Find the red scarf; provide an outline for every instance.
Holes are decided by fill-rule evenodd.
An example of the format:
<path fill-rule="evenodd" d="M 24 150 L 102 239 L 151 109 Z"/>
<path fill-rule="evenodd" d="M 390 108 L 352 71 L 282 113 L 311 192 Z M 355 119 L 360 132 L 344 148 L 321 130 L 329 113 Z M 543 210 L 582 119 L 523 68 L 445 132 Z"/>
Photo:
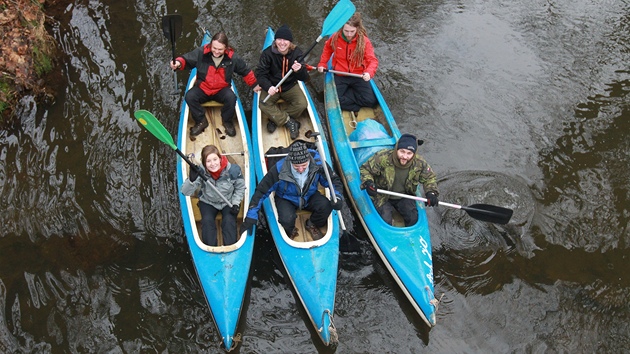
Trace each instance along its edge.
<path fill-rule="evenodd" d="M 220 168 L 215 172 L 208 171 L 213 179 L 216 180 L 218 180 L 220 176 L 222 171 L 227 167 L 228 161 L 226 156 L 221 156 Z"/>

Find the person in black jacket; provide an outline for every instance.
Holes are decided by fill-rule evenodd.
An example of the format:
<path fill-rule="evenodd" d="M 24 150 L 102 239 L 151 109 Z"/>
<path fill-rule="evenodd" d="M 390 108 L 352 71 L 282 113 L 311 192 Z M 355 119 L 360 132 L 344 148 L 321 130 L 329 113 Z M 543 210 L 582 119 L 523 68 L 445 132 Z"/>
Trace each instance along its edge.
<path fill-rule="evenodd" d="M 293 43 L 293 34 L 287 25 L 282 25 L 276 32 L 273 44 L 264 50 L 261 54 L 258 66 L 256 70 L 256 77 L 262 90 L 260 97 L 260 110 L 270 117 L 267 126 L 269 133 L 273 133 L 277 126 L 287 126 L 291 139 L 295 140 L 299 135 L 300 122 L 296 120 L 307 107 L 307 99 L 297 84 L 298 80 L 303 81 L 308 80 L 308 71 L 302 63 L 303 59 L 303 51 Z M 294 72 L 277 88 L 275 87 L 292 68 Z M 287 103 L 283 110 L 276 102 L 281 98 Z"/>
<path fill-rule="evenodd" d="M 275 202 L 278 213 L 278 221 L 282 226 L 289 237 L 293 239 L 298 233 L 295 223 L 297 217 L 296 210 L 306 210 L 311 211 L 311 217 L 305 222 L 305 227 L 311 234 L 313 239 L 317 240 L 323 237 L 319 228 L 325 225 L 333 209 L 341 210 L 343 204 L 341 180 L 327 163 L 323 164 L 318 152 L 307 148 L 306 144 L 301 140 L 297 140 L 289 146 L 289 152 L 287 157 L 282 159 L 272 166 L 256 188 L 244 221 L 241 226 L 241 232 L 251 229 L 256 223 L 258 218 L 258 212 L 264 200 L 269 196 L 271 192 L 275 192 Z M 319 184 L 327 188 L 329 187 L 324 168 L 328 169 L 335 192 L 337 200 L 335 204 L 318 191 Z"/>
<path fill-rule="evenodd" d="M 194 137 L 202 133 L 208 125 L 205 115 L 205 110 L 202 106 L 203 103 L 213 100 L 224 104 L 221 111 L 222 121 L 226 134 L 233 137 L 236 133 L 233 122 L 235 115 L 236 96 L 230 87 L 233 73 L 238 73 L 249 86 L 254 87 L 255 91 L 260 90 L 253 72 L 241 57 L 236 54 L 228 44 L 228 39 L 225 33 L 219 32 L 212 37 L 211 42 L 179 57 L 169 63 L 172 70 L 180 69 L 180 70 L 197 68 L 196 83 L 185 95 L 185 100 L 188 105 L 195 124 L 189 132 L 190 137 Z"/>

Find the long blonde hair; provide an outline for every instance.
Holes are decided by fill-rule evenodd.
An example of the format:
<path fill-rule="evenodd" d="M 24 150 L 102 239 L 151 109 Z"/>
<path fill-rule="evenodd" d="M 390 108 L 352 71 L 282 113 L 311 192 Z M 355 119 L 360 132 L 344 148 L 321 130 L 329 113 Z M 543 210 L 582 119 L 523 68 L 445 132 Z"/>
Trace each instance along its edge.
<path fill-rule="evenodd" d="M 361 15 L 359 12 L 355 12 L 353 16 L 345 23 L 348 25 L 357 28 L 356 36 L 357 40 L 357 44 L 355 50 L 351 55 L 349 59 L 349 63 L 351 67 L 357 67 L 363 65 L 364 58 L 365 52 L 365 37 L 367 37 L 367 31 L 363 25 Z M 331 42 L 334 51 L 336 41 L 339 36 L 343 34 L 343 27 L 333 35 Z"/>

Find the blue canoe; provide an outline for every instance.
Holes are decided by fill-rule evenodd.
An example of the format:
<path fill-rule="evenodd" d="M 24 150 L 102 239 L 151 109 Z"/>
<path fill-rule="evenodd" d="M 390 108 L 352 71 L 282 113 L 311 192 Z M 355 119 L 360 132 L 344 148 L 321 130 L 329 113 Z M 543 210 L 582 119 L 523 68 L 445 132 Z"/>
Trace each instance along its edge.
<path fill-rule="evenodd" d="M 225 349 L 230 350 L 237 346 L 241 336 L 236 331 L 242 308 L 248 283 L 254 243 L 254 235 L 241 234 L 235 244 L 222 246 L 220 221 L 217 217 L 217 226 L 220 244 L 214 247 L 204 244 L 201 238 L 201 219 L 196 197 L 188 197 L 179 193 L 184 229 L 197 275 Z M 231 86 L 237 97 L 235 127 L 238 135 L 230 137 L 224 133 L 220 112 L 221 104 L 212 101 L 205 104 L 209 127 L 193 141 L 188 137 L 190 128 L 195 123 L 189 116 L 189 108 L 185 101 L 182 103 L 177 144 L 178 148 L 187 155 L 192 156 L 192 160 L 200 164 L 200 152 L 205 145 L 212 144 L 218 147 L 231 163 L 236 163 L 241 167 L 245 180 L 246 190 L 243 203 L 236 222 L 240 225 L 243 218 L 243 211 L 248 209 L 248 204 L 255 188 L 255 177 L 248 123 L 236 88 L 233 81 Z M 179 187 L 188 176 L 189 166 L 179 158 L 177 167 L 178 183 Z M 196 69 L 192 69 L 185 91 L 193 87 L 196 80 Z M 208 43 L 212 37 L 206 32 L 201 45 Z"/>
<path fill-rule="evenodd" d="M 400 216 L 396 214 L 395 227 L 385 223 L 376 210 L 368 194 L 360 188 L 361 182 L 359 168 L 361 163 L 380 149 L 393 148 L 400 135 L 399 131 L 392 115 L 382 95 L 372 79 L 370 82 L 379 103 L 375 109 L 363 107 L 356 116 L 351 112 L 341 110 L 334 81 L 333 73 L 328 72 L 325 78 L 325 102 L 329 131 L 334 142 L 332 147 L 339 170 L 343 171 L 341 177 L 347 191 L 350 195 L 351 202 L 373 245 L 391 274 L 418 313 L 430 327 L 436 324 L 436 310 L 438 303 L 434 296 L 434 286 L 431 243 L 428 222 L 423 203 L 416 203 L 419 217 L 417 224 L 405 228 Z M 382 128 L 381 134 L 374 134 L 374 127 Z"/>
<path fill-rule="evenodd" d="M 320 229 L 325 237 L 313 242 L 309 232 L 304 229 L 304 223 L 311 213 L 299 210 L 296 226 L 301 234 L 292 241 L 278 222 L 277 210 L 274 201 L 274 192 L 262 203 L 270 231 L 287 274 L 316 331 L 324 344 L 330 346 L 336 346 L 338 342 L 333 320 L 334 305 L 338 267 L 340 227 L 337 212 L 333 210 L 325 228 Z M 274 133 L 269 134 L 266 128 L 268 117 L 262 114 L 259 108 L 259 94 L 254 94 L 252 118 L 254 150 L 256 167 L 256 174 L 259 181 L 264 177 L 268 170 L 266 152 L 272 147 L 287 147 L 292 141 L 285 127 L 278 127 Z M 322 132 L 319 117 L 304 83 L 300 81 L 299 85 L 308 100 L 308 111 L 298 118 L 301 124 L 299 139 L 314 143 L 315 139 L 307 139 L 303 134 L 308 131 Z M 268 28 L 263 48 L 267 48 L 274 40 L 274 31 Z M 327 161 L 331 161 L 324 135 L 321 135 Z M 329 189 L 320 189 L 327 197 L 331 198 Z"/>

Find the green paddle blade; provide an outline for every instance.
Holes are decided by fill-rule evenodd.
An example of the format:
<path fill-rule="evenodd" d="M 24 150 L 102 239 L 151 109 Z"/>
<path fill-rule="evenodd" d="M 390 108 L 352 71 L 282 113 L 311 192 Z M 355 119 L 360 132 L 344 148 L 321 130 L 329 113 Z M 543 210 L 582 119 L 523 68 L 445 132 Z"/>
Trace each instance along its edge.
<path fill-rule="evenodd" d="M 342 27 L 353 15 L 356 10 L 355 5 L 349 0 L 340 0 L 333 8 L 325 20 L 324 20 L 321 37 L 326 37 L 331 35 Z"/>
<path fill-rule="evenodd" d="M 134 113 L 135 118 L 150 132 L 157 138 L 161 141 L 170 146 L 172 149 L 177 150 L 177 146 L 175 145 L 172 137 L 166 129 L 157 119 L 153 114 L 148 111 L 144 110 L 139 110 Z"/>

